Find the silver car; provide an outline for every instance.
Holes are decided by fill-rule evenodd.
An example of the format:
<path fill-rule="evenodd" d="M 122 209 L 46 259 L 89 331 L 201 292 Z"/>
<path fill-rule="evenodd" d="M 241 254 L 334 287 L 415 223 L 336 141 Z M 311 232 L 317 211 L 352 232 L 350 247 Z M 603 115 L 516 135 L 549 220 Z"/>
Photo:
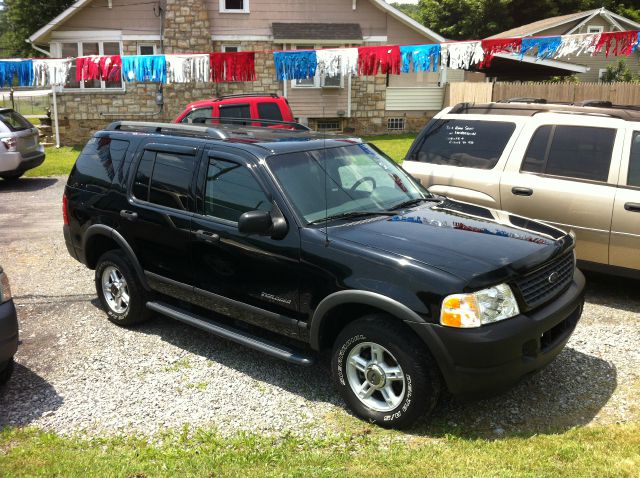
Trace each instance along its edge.
<path fill-rule="evenodd" d="M 0 178 L 7 180 L 14 180 L 23 175 L 27 170 L 35 168 L 44 162 L 45 157 L 44 146 L 39 144 L 39 134 L 38 129 L 19 113 L 9 108 L 0 108 Z"/>

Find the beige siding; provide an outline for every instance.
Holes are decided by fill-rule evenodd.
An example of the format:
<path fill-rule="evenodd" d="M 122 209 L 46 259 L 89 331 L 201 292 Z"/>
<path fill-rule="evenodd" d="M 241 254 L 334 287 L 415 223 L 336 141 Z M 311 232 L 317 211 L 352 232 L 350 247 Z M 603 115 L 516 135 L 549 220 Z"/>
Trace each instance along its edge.
<path fill-rule="evenodd" d="M 390 15 L 387 15 L 387 26 L 388 44 L 397 45 L 401 45 L 431 43 L 436 43 L 435 39 L 425 36 L 406 25 Z M 366 2 L 361 1 L 357 3 L 359 5 Z"/>
<path fill-rule="evenodd" d="M 140 35 L 160 35 L 161 20 L 154 15 L 153 9 L 156 4 L 140 4 L 145 2 L 126 0 L 112 0 L 113 8 L 109 9 L 107 0 L 95 0 L 79 11 L 56 30 L 60 31 L 95 30 L 121 30 L 123 34 Z"/>
<path fill-rule="evenodd" d="M 388 88 L 386 98 L 386 111 L 436 111 L 442 109 L 444 94 L 444 89 L 439 87 L 415 87 L 413 88 Z"/>
<path fill-rule="evenodd" d="M 635 73 L 640 73 L 640 55 L 637 53 L 633 54 L 629 57 L 619 57 L 611 56 L 607 58 L 605 54 L 603 53 L 595 56 L 584 55 L 567 60 L 569 62 L 583 65 L 589 67 L 589 71 L 583 74 L 578 74 L 577 77 L 583 82 L 594 82 L 599 81 L 599 69 L 603 69 L 611 64 L 615 65 L 621 59 L 625 60 L 631 71 Z"/>
<path fill-rule="evenodd" d="M 219 13 L 219 0 L 208 0 L 209 15 L 214 35 L 271 35 L 271 23 L 276 22 L 295 22 L 302 23 L 306 22 L 323 23 L 327 22 L 344 23 L 360 23 L 364 36 L 375 36 L 386 35 L 386 14 L 380 10 L 367 0 L 358 0 L 357 5 L 357 10 L 352 10 L 352 0 L 326 0 L 322 1 L 314 0 L 250 0 L 250 14 L 224 13 Z"/>
<path fill-rule="evenodd" d="M 338 112 L 342 111 L 346 117 L 347 109 L 348 93 L 346 87 L 341 89 L 321 88 L 290 88 L 287 96 L 292 110 L 296 117 L 319 118 L 327 117 L 331 118 L 339 116 Z"/>

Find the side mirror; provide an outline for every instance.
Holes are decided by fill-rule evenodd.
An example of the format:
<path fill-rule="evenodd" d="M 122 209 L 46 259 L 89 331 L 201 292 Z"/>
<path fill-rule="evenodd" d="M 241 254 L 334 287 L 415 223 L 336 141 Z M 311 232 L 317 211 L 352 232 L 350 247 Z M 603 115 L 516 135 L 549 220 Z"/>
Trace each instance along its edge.
<path fill-rule="evenodd" d="M 270 236 L 275 239 L 281 239 L 286 235 L 288 228 L 287 224 L 283 217 L 272 218 L 272 213 L 265 211 L 256 210 L 243 213 L 238 220 L 238 229 L 240 233 L 248 235 L 253 235 Z"/>

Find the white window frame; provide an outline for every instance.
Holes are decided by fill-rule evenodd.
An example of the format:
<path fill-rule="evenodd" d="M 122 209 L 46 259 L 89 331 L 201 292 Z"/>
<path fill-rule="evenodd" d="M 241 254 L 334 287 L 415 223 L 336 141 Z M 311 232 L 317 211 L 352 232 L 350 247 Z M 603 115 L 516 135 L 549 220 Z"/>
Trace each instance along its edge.
<path fill-rule="evenodd" d="M 591 26 L 587 26 L 587 33 L 589 34 L 596 33 L 603 33 L 604 31 L 604 26 L 599 25 L 589 25 Z"/>
<path fill-rule="evenodd" d="M 226 0 L 220 0 L 219 3 L 219 12 L 222 13 L 250 13 L 249 0 L 243 0 L 243 8 L 241 9 L 227 9 L 226 6 Z"/>
<path fill-rule="evenodd" d="M 104 43 L 118 43 L 119 47 L 120 55 L 123 55 L 123 42 L 119 40 L 91 40 L 87 39 L 83 40 L 62 40 L 51 44 L 51 51 L 58 57 L 62 57 L 62 43 L 76 43 L 78 47 L 78 57 L 83 56 L 83 43 L 98 43 L 99 51 L 99 55 L 104 55 Z M 106 83 L 104 80 L 100 80 L 100 88 L 93 88 L 85 87 L 85 80 L 81 80 L 79 87 L 66 87 L 62 86 L 62 91 L 83 91 L 85 90 L 89 92 L 114 92 L 125 91 L 125 82 L 121 75 L 121 88 L 106 88 Z"/>
<path fill-rule="evenodd" d="M 320 75 L 318 72 L 314 77 L 314 81 L 313 85 L 301 85 L 297 82 L 303 80 L 291 80 L 291 87 L 298 89 L 339 89 L 344 88 L 344 75 L 340 75 L 340 85 L 326 85 L 325 83 L 326 75 Z M 338 45 L 339 46 L 317 45 L 302 45 L 306 48 L 299 48 L 302 49 L 308 49 L 307 46 L 312 46 L 313 49 L 328 48 L 341 48 L 344 46 Z M 292 45 L 292 50 L 296 50 L 300 47 L 297 45 Z"/>
<path fill-rule="evenodd" d="M 141 50 L 142 47 L 152 47 L 153 49 L 153 53 L 151 54 L 156 55 L 157 53 L 157 45 L 154 43 L 141 43 L 137 44 L 137 55 L 142 55 Z"/>
<path fill-rule="evenodd" d="M 607 72 L 607 68 L 600 68 L 598 71 L 598 81 L 601 82 L 602 82 L 602 78 L 603 74 Z"/>

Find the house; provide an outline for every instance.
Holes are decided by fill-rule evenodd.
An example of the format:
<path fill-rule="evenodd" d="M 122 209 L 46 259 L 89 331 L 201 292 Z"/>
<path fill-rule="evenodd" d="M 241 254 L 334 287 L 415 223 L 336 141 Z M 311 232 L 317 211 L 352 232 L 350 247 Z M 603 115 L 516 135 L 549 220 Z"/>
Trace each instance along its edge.
<path fill-rule="evenodd" d="M 551 76 L 562 76 L 575 75 L 581 82 L 598 82 L 608 65 L 617 63 L 618 58 L 611 56 L 607 58 L 604 52 L 594 56 L 584 54 L 579 56 L 565 57 L 558 59 L 538 60 L 530 55 L 525 55 L 521 63 L 519 55 L 499 54 L 489 68 L 483 71 L 487 76 L 506 81 L 521 80 L 538 80 L 547 79 Z M 616 14 L 604 8 L 544 19 L 500 33 L 488 38 L 514 38 L 532 36 L 555 36 L 573 34 L 610 32 L 634 30 L 640 30 L 640 24 L 629 19 Z M 640 51 L 636 51 L 626 61 L 633 73 L 640 73 Z"/>
<path fill-rule="evenodd" d="M 158 3 L 127 0 L 79 0 L 26 40 L 51 57 L 69 57 L 85 55 L 183 53 L 218 51 L 256 51 L 257 82 L 172 84 L 163 86 L 164 108 L 156 104 L 157 85 L 98 81 L 75 81 L 75 71 L 57 96 L 61 136 L 66 144 L 82 142 L 95 130 L 116 119 L 170 121 L 191 101 L 219 95 L 243 93 L 276 93 L 287 96 L 296 117 L 316 129 L 329 131 L 352 130 L 359 134 L 420 129 L 442 106 L 443 90 L 439 85 L 441 73 L 415 73 L 393 76 L 322 78 L 300 81 L 277 81 L 271 50 L 371 45 L 432 43 L 444 40 L 441 36 L 392 7 L 383 0 L 214 0 L 166 0 Z M 450 72 L 450 81 L 465 72 Z"/>

